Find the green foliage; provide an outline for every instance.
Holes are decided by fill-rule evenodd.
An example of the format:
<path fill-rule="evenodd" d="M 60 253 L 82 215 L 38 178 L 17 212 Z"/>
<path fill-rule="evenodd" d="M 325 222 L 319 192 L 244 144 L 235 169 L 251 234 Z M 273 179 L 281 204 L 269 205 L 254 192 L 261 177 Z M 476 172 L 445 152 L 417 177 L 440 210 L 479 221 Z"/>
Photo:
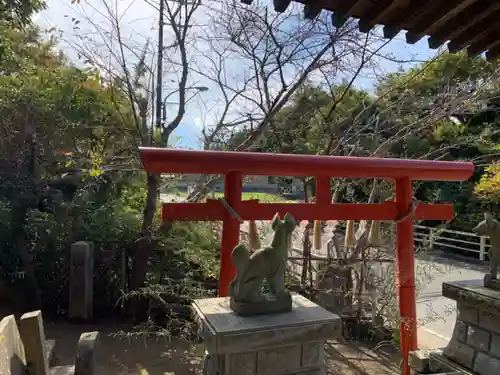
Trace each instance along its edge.
<path fill-rule="evenodd" d="M 217 279 L 218 277 L 220 254 L 219 250 L 220 246 L 219 239 L 217 235 L 217 224 L 213 223 L 194 223 L 188 222 L 182 223 L 176 222 L 168 237 L 164 239 L 161 248 L 170 256 L 183 257 L 193 264 L 188 269 L 178 270 L 183 272 L 185 277 L 193 279 L 199 277 Z M 173 273 L 171 268 L 168 275 Z"/>
<path fill-rule="evenodd" d="M 7 299 L 9 303 L 23 295 L 26 303 L 36 299 L 33 294 L 40 294 L 42 306 L 47 312 L 64 313 L 68 306 L 69 248 L 74 241 L 93 241 L 95 262 L 94 296 L 96 313 L 103 314 L 113 310 L 128 281 L 122 265 L 128 263 L 140 233 L 146 199 L 145 174 L 137 160 L 134 137 L 136 129 L 128 100 L 119 86 L 109 82 L 104 84 L 96 71 L 74 67 L 53 50 L 54 41 L 42 42 L 37 29 L 28 26 L 23 30 L 1 23 L 2 47 L 0 62 L 0 147 L 0 285 L 0 299 Z M 156 258 L 152 260 L 148 282 L 154 283 L 193 277 L 192 264 L 198 264 L 197 279 L 215 276 L 217 247 L 216 235 L 211 226 L 203 224 L 174 224 L 173 235 L 164 238 L 153 228 L 158 237 L 155 243 Z M 37 290 L 28 293 L 23 289 L 34 278 Z"/>
<path fill-rule="evenodd" d="M 480 181 L 475 187 L 475 192 L 479 198 L 485 201 L 495 203 L 500 203 L 500 163 L 493 163 L 485 169 L 485 173 L 481 177 Z"/>
<path fill-rule="evenodd" d="M 10 26 L 15 27 L 21 27 L 26 25 L 30 23 L 32 15 L 37 12 L 45 8 L 45 2 L 38 0 L 0 0 L 0 23 L 4 23 Z"/>

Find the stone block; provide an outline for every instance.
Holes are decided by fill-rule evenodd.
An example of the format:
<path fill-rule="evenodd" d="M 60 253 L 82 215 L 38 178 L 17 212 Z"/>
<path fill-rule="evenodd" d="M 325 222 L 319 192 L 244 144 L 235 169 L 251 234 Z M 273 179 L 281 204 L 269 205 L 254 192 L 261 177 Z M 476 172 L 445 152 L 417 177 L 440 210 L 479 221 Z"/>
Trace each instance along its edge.
<path fill-rule="evenodd" d="M 74 375 L 75 373 L 75 366 L 73 365 L 62 365 L 64 366 L 60 366 L 52 367 L 50 370 L 50 375 Z"/>
<path fill-rule="evenodd" d="M 409 367 L 417 373 L 425 373 L 429 372 L 429 350 L 417 350 L 409 352 Z"/>
<path fill-rule="evenodd" d="M 453 332 L 453 339 L 465 343 L 467 340 L 468 329 L 467 328 L 467 324 L 462 321 L 457 321 Z"/>
<path fill-rule="evenodd" d="M 25 313 L 21 318 L 19 327 L 25 350 L 27 364 L 28 362 L 30 366 L 30 375 L 49 375 L 49 366 L 47 358 L 43 320 L 41 311 L 35 311 L 33 312 Z"/>
<path fill-rule="evenodd" d="M 224 355 L 212 355 L 205 351 L 203 367 L 203 375 L 222 375 L 225 373 L 225 369 L 226 359 Z"/>
<path fill-rule="evenodd" d="M 480 375 L 487 375 L 500 374 L 500 360 L 492 357 L 484 353 L 478 353 L 475 361 L 474 368 L 474 372 Z"/>
<path fill-rule="evenodd" d="M 283 346 L 259 351 L 257 359 L 257 375 L 271 375 L 288 373 L 301 368 L 301 345 L 290 345 L 288 346 Z"/>
<path fill-rule="evenodd" d="M 310 367 L 319 366 L 323 364 L 324 349 L 324 342 L 319 341 L 304 343 L 302 344 L 301 367 Z"/>
<path fill-rule="evenodd" d="M 409 352 L 409 365 L 410 369 L 414 371 L 416 374 L 425 373 L 423 374 L 431 373 L 435 373 L 431 369 L 431 364 L 430 359 L 433 354 L 442 355 L 442 349 L 434 349 L 430 350 L 424 349 Z"/>
<path fill-rule="evenodd" d="M 329 312 L 298 294 L 292 294 L 293 308 L 291 312 L 287 313 L 245 317 L 236 315 L 229 307 L 229 298 L 225 297 L 194 300 L 193 308 L 198 324 L 198 332 L 204 340 L 207 350 L 211 353 L 238 353 L 286 345 L 290 343 L 299 343 L 331 339 L 341 336 L 341 320 L 339 316 Z"/>
<path fill-rule="evenodd" d="M 16 322 L 14 315 L 8 315 L 0 321 L 0 375 L 24 375 L 26 370 L 26 360 L 24 347 Z"/>
<path fill-rule="evenodd" d="M 97 332 L 87 332 L 81 334 L 79 340 L 77 344 L 77 350 L 75 364 L 75 375 L 94 375 L 95 371 L 95 359 L 97 343 L 98 343 L 99 333 Z"/>
<path fill-rule="evenodd" d="M 483 351 L 488 351 L 489 349 L 491 337 L 491 333 L 475 326 L 469 325 L 467 331 L 467 338 L 466 343 L 470 346 Z"/>
<path fill-rule="evenodd" d="M 473 364 L 475 352 L 474 348 L 471 347 L 463 343 L 456 341 L 451 341 L 448 345 L 443 351 L 443 355 L 453 361 L 470 369 L 471 369 Z"/>
<path fill-rule="evenodd" d="M 437 351 L 435 352 L 431 352 L 429 360 L 430 374 L 445 374 L 458 372 L 461 375 L 473 375 L 472 370 L 467 369 L 463 366 L 445 357 L 443 354 Z"/>
<path fill-rule="evenodd" d="M 500 334 L 500 315 L 494 314 L 493 312 L 486 310 L 482 310 L 480 311 L 479 312 L 479 325 L 481 328 L 486 330 L 492 332 Z"/>
<path fill-rule="evenodd" d="M 230 309 L 228 297 L 197 300 L 193 302 L 193 310 L 208 354 L 207 358 L 225 358 L 224 362 L 205 361 L 204 370 L 207 375 L 323 375 L 323 359 L 325 340 L 337 338 L 341 335 L 341 320 L 339 316 L 329 312 L 299 294 L 292 294 L 293 307 L 291 312 L 286 313 L 251 316 L 240 316 Z"/>
<path fill-rule="evenodd" d="M 479 310 L 475 307 L 466 303 L 462 303 L 461 302 L 457 303 L 457 309 L 458 313 L 457 316 L 457 320 L 467 323 L 474 324 L 478 324 L 478 318 Z"/>
<path fill-rule="evenodd" d="M 324 375 L 324 370 L 322 369 L 310 369 L 302 371 L 297 371 L 292 374 L 294 375 Z"/>
<path fill-rule="evenodd" d="M 494 334 L 492 334 L 492 337 L 490 349 L 490 353 L 491 355 L 500 359 L 500 335 Z"/>
<path fill-rule="evenodd" d="M 230 355 L 230 374 L 253 375 L 257 373 L 257 352 L 247 352 L 245 353 L 238 353 Z"/>
<path fill-rule="evenodd" d="M 449 282 L 443 283 L 443 289 L 442 287 L 443 296 L 457 301 L 457 307 L 460 309 L 461 304 L 467 304 L 475 307 L 479 311 L 487 310 L 499 315 L 500 310 L 500 290 L 493 289 L 484 287 L 483 280 L 477 279 L 479 280 L 473 280 Z M 459 320 L 465 320 L 460 318 Z"/>

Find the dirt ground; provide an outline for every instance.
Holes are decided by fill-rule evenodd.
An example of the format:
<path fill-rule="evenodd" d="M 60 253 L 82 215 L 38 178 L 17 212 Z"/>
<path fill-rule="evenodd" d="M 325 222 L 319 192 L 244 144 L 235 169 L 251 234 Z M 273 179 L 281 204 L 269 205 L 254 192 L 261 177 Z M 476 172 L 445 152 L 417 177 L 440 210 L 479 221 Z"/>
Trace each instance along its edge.
<path fill-rule="evenodd" d="M 151 337 L 126 337 L 115 334 L 120 331 L 127 331 L 126 327 L 114 325 L 98 325 L 90 326 L 74 325 L 67 323 L 45 323 L 46 339 L 56 339 L 56 352 L 61 365 L 74 363 L 76 345 L 79 335 L 83 332 L 97 331 L 101 333 L 97 354 L 97 375 L 180 375 L 201 374 L 202 366 L 202 360 L 200 348 L 181 340 Z M 365 346 L 352 343 L 333 341 L 328 343 L 326 350 L 326 375 L 399 375 L 399 355 L 391 349 L 387 351 L 370 349 Z"/>

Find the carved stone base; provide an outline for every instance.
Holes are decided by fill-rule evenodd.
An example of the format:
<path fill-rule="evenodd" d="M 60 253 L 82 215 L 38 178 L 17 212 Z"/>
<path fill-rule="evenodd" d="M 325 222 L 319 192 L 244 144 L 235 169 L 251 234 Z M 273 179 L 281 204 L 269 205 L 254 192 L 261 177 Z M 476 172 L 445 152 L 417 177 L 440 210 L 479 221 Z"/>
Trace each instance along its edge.
<path fill-rule="evenodd" d="M 487 273 L 484 277 L 484 287 L 500 290 L 500 280 L 498 279 L 493 279 L 491 275 L 492 274 Z"/>
<path fill-rule="evenodd" d="M 230 307 L 238 316 L 251 316 L 267 314 L 284 313 L 292 311 L 292 298 L 290 293 L 287 292 L 278 297 L 270 295 L 264 295 L 265 299 L 260 302 L 242 302 L 236 301 L 230 296 Z"/>
<path fill-rule="evenodd" d="M 292 311 L 288 313 L 244 317 L 235 314 L 230 307 L 229 297 L 196 300 L 193 304 L 193 309 L 198 322 L 199 334 L 203 339 L 207 354 L 205 360 L 204 375 L 324 375 L 324 345 L 326 340 L 339 337 L 341 333 L 341 319 L 300 295 L 292 294 Z"/>
<path fill-rule="evenodd" d="M 471 374 L 485 375 L 500 374 L 500 291 L 483 286 L 483 280 L 473 280 L 469 281 L 443 283 L 443 296 L 456 300 L 458 313 L 454 331 L 450 341 L 443 351 L 443 357 L 462 367 Z"/>

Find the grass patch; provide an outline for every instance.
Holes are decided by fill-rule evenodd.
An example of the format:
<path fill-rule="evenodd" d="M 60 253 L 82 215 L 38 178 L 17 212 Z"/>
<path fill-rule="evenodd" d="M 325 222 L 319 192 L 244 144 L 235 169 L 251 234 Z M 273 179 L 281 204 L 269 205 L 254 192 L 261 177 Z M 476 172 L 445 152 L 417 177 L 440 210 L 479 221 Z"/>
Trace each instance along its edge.
<path fill-rule="evenodd" d="M 272 194 L 263 192 L 242 192 L 242 200 L 248 200 L 257 199 L 263 203 L 293 203 L 296 201 L 290 200 L 286 200 L 276 194 Z M 188 196 L 187 192 L 174 191 L 176 192 L 169 192 L 168 194 L 174 195 L 178 197 L 184 198 Z M 220 192 L 216 192 L 215 195 L 217 197 L 223 197 L 224 193 Z"/>
<path fill-rule="evenodd" d="M 274 194 L 267 193 L 261 192 L 243 192 L 242 195 L 242 200 L 248 200 L 257 199 L 262 202 L 269 203 L 280 202 L 284 202 L 285 200 L 278 195 Z M 217 197 L 222 197 L 225 195 L 222 193 L 217 192 L 219 193 L 215 193 L 216 198 Z"/>

